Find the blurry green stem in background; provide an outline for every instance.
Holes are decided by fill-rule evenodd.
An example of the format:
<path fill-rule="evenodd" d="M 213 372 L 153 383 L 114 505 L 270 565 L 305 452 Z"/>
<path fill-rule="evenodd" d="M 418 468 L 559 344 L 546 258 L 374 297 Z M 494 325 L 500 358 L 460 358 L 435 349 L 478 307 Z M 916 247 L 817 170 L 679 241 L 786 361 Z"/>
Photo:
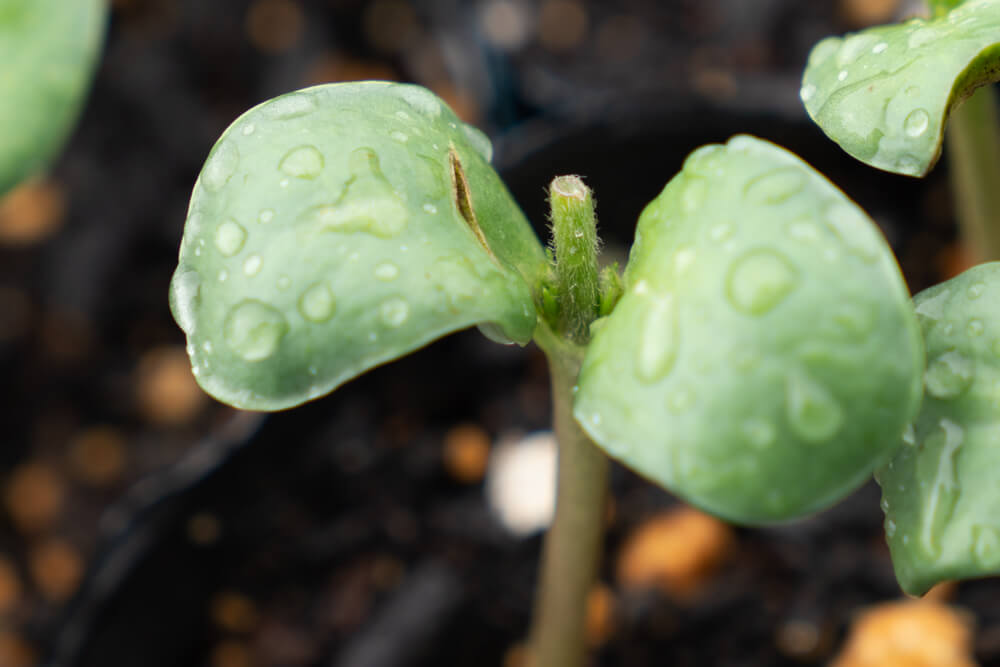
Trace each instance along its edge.
<path fill-rule="evenodd" d="M 555 517 L 544 542 L 530 651 L 532 667 L 577 667 L 583 664 L 586 650 L 585 625 L 587 599 L 599 566 L 605 516 L 609 466 L 607 457 L 582 430 L 572 415 L 573 394 L 591 324 L 597 316 L 600 297 L 597 263 L 597 241 L 593 199 L 589 190 L 578 177 L 557 177 L 550 188 L 550 201 L 556 262 L 554 287 L 560 312 L 557 327 L 563 330 L 561 336 L 552 332 L 548 323 L 540 322 L 534 338 L 548 357 L 553 398 L 554 428 L 558 444 L 558 473 Z"/>
<path fill-rule="evenodd" d="M 994 86 L 982 86 L 952 114 L 949 130 L 946 134 L 950 178 L 956 215 L 971 263 L 1000 259 L 1000 221 L 996 218 L 1000 210 L 1000 117 Z"/>

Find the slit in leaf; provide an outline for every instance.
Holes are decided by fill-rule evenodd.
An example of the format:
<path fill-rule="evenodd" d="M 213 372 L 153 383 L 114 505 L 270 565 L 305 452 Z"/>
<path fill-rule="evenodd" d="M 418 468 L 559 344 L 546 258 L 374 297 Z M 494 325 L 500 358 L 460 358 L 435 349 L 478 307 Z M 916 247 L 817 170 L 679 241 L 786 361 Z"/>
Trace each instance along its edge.
<path fill-rule="evenodd" d="M 452 145 L 449 149 L 449 161 L 453 200 L 456 208 L 474 235 L 493 261 L 499 265 L 499 262 L 490 247 L 479 225 L 472 205 L 470 189 L 457 151 Z"/>

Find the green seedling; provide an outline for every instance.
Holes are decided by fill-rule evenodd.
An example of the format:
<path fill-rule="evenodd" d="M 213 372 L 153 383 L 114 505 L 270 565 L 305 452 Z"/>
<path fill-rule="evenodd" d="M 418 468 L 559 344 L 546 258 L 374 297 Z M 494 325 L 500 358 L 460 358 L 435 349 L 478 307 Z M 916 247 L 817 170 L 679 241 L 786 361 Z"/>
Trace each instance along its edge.
<path fill-rule="evenodd" d="M 545 250 L 490 164 L 491 144 L 430 92 L 417 86 L 367 82 L 318 86 L 266 101 L 237 119 L 214 146 L 195 186 L 171 290 L 171 309 L 185 333 L 196 378 L 205 390 L 223 402 L 251 410 L 279 410 L 317 398 L 378 364 L 400 357 L 449 332 L 477 325 L 493 341 L 538 345 L 549 358 L 560 463 L 556 516 L 545 545 L 532 649 L 537 663 L 552 667 L 581 664 L 584 602 L 599 558 L 607 472 L 607 454 L 707 511 L 750 525 L 792 519 L 824 509 L 850 492 L 890 459 L 920 407 L 925 359 L 920 327 L 902 277 L 884 238 L 863 211 L 799 158 L 766 141 L 747 136 L 699 149 L 642 214 L 623 277 L 612 267 L 599 271 L 593 196 L 579 177 L 559 176 L 550 185 L 552 248 Z"/>
<path fill-rule="evenodd" d="M 876 27 L 842 38 L 829 38 L 815 45 L 800 90 L 808 112 L 827 134 L 852 155 L 873 166 L 907 175 L 924 176 L 938 159 L 948 118 L 950 169 L 957 215 L 968 247 L 982 259 L 1000 259 L 1000 193 L 1000 129 L 995 92 L 989 84 L 1000 79 L 1000 3 L 996 0 L 930 2 L 930 19 L 917 18 L 901 25 Z M 914 300 L 925 340 L 927 365 L 923 405 L 893 459 L 875 475 L 882 487 L 885 527 L 897 578 L 906 592 L 920 595 L 941 580 L 1000 574 L 1000 507 L 992 474 L 1000 463 L 995 444 L 1000 414 L 996 364 L 1000 348 L 996 319 L 1000 266 L 990 262 L 918 295 Z"/>
<path fill-rule="evenodd" d="M 96 64 L 107 20 L 107 8 L 104 0 L 0 0 L 0 105 L 0 195 L 47 166 L 64 142 L 80 110 Z"/>

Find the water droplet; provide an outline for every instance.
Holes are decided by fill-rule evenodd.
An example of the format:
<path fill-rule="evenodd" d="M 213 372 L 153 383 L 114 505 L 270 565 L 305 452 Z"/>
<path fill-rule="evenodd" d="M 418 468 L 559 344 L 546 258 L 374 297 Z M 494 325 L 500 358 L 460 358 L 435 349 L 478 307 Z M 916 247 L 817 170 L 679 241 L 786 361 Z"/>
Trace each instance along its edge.
<path fill-rule="evenodd" d="M 907 135 L 913 138 L 919 137 L 925 133 L 929 125 L 930 117 L 927 111 L 921 108 L 918 108 L 911 112 L 904 120 L 904 130 Z"/>
<path fill-rule="evenodd" d="M 221 269 L 218 274 L 217 278 L 219 282 L 224 282 L 229 278 L 229 273 L 227 269 Z"/>
<path fill-rule="evenodd" d="M 409 122 L 412 118 L 404 111 L 396 111 L 396 117 L 405 122 Z"/>
<path fill-rule="evenodd" d="M 774 205 L 785 201 L 802 190 L 805 184 L 805 176 L 801 169 L 794 167 L 786 167 L 767 172 L 751 180 L 744 188 L 744 197 L 752 205 Z"/>
<path fill-rule="evenodd" d="M 206 354 L 211 354 L 213 351 L 213 344 L 209 341 L 207 341 L 203 343 L 202 348 Z"/>
<path fill-rule="evenodd" d="M 427 89 L 418 86 L 410 85 L 397 85 L 392 88 L 393 92 L 418 112 L 431 118 L 437 118 L 441 113 L 441 104 L 437 97 Z"/>
<path fill-rule="evenodd" d="M 172 311 L 182 331 L 189 336 L 194 334 L 196 323 L 195 312 L 200 302 L 201 276 L 196 270 L 185 270 L 174 275 L 171 285 L 171 301 Z"/>
<path fill-rule="evenodd" d="M 808 62 L 811 67 L 816 67 L 823 63 L 839 50 L 842 39 L 835 37 L 828 37 L 816 44 L 810 53 L 808 58 Z"/>
<path fill-rule="evenodd" d="M 870 333 L 874 326 L 875 314 L 872 308 L 866 303 L 842 303 L 834 308 L 832 315 L 833 323 L 842 331 L 852 338 L 860 339 Z"/>
<path fill-rule="evenodd" d="M 305 319 L 318 323 L 328 321 L 332 316 L 335 309 L 335 300 L 329 288 L 325 284 L 317 283 L 309 287 L 301 296 L 298 302 L 299 310 Z"/>
<path fill-rule="evenodd" d="M 635 363 L 637 376 L 641 381 L 649 383 L 660 381 L 670 370 L 676 357 L 678 342 L 678 327 L 676 319 L 674 297 L 670 293 L 658 298 L 654 297 L 649 299 L 643 312 Z"/>
<path fill-rule="evenodd" d="M 774 442 L 776 438 L 776 430 L 773 424 L 767 420 L 761 418 L 753 417 L 743 421 L 742 430 L 751 445 L 759 449 L 764 449 L 770 447 Z"/>
<path fill-rule="evenodd" d="M 804 103 L 808 103 L 815 95 L 817 91 L 817 87 L 814 84 L 810 83 L 803 86 L 800 91 L 800 98 Z"/>
<path fill-rule="evenodd" d="M 390 133 L 390 137 L 394 140 L 400 143 L 406 143 L 409 139 L 408 135 L 398 130 L 395 130 Z"/>
<path fill-rule="evenodd" d="M 380 317 L 382 322 L 387 326 L 394 328 L 398 327 L 405 323 L 409 316 L 409 306 L 407 302 L 399 298 L 393 298 L 382 303 L 380 307 Z"/>
<path fill-rule="evenodd" d="M 797 241 L 813 243 L 818 242 L 822 236 L 820 228 L 816 224 L 809 220 L 796 220 L 788 224 L 787 231 L 789 237 Z"/>
<path fill-rule="evenodd" d="M 375 269 L 374 274 L 377 279 L 383 281 L 391 281 L 396 279 L 399 274 L 399 270 L 397 266 L 390 262 L 385 262 L 378 265 Z"/>
<path fill-rule="evenodd" d="M 285 178 L 286 179 L 282 179 L 279 183 L 280 188 L 287 188 L 290 182 L 289 179 Z"/>
<path fill-rule="evenodd" d="M 276 285 L 278 289 L 283 291 L 288 289 L 291 285 L 291 279 L 286 275 L 280 275 L 276 282 Z"/>
<path fill-rule="evenodd" d="M 278 120 L 285 120 L 300 117 L 316 110 L 317 106 L 316 100 L 311 94 L 299 93 L 291 93 L 274 99 L 264 104 L 261 108 L 261 113 L 268 118 Z"/>
<path fill-rule="evenodd" d="M 903 442 L 908 445 L 912 446 L 916 446 L 916 436 L 914 427 L 912 423 L 909 423 L 905 428 L 902 437 Z"/>
<path fill-rule="evenodd" d="M 245 137 L 253 134 L 255 130 L 255 125 L 252 123 L 246 123 L 242 128 L 242 133 Z"/>
<path fill-rule="evenodd" d="M 880 54 L 884 52 L 888 49 L 888 43 L 884 42 L 878 42 L 872 49 L 872 54 Z"/>
<path fill-rule="evenodd" d="M 968 359 L 955 350 L 951 350 L 940 355 L 929 364 L 925 373 L 924 380 L 927 391 L 936 398 L 944 400 L 954 399 L 966 392 L 973 382 L 975 370 L 974 364 Z"/>
<path fill-rule="evenodd" d="M 220 253 L 227 257 L 232 256 L 240 252 L 245 243 L 247 234 L 245 228 L 234 220 L 230 218 L 218 226 L 215 236 L 215 244 Z"/>
<path fill-rule="evenodd" d="M 279 169 L 284 173 L 297 178 L 308 179 L 314 179 L 324 167 L 324 158 L 318 149 L 310 145 L 304 145 L 294 148 L 286 153 L 279 163 Z"/>
<path fill-rule="evenodd" d="M 674 275 L 679 278 L 685 274 L 695 262 L 696 258 L 696 251 L 689 246 L 685 246 L 676 250 L 673 256 L 673 260 Z"/>
<path fill-rule="evenodd" d="M 987 286 L 982 282 L 976 282 L 969 287 L 967 291 L 968 299 L 973 300 L 978 299 L 984 292 Z"/>
<path fill-rule="evenodd" d="M 980 567 L 995 570 L 1000 564 L 1000 530 L 995 526 L 976 524 L 972 528 L 973 555 Z"/>
<path fill-rule="evenodd" d="M 983 333 L 985 328 L 984 324 L 981 320 L 973 318 L 969 321 L 966 329 L 967 333 L 970 337 L 977 337 Z"/>
<path fill-rule="evenodd" d="M 767 313 L 779 304 L 797 285 L 797 273 L 792 264 L 781 254 L 771 249 L 758 249 L 748 252 L 736 260 L 730 268 L 727 280 L 727 295 L 732 305 L 738 310 L 746 314 L 757 316 Z"/>
<path fill-rule="evenodd" d="M 890 504 L 887 498 L 883 496 L 880 501 L 880 507 L 884 513 L 890 511 Z"/>
<path fill-rule="evenodd" d="M 272 209 L 264 209 L 259 212 L 258 221 L 262 224 L 267 224 L 273 220 L 275 213 Z"/>
<path fill-rule="evenodd" d="M 925 318 L 933 322 L 940 320 L 943 316 L 944 309 L 950 295 L 950 291 L 946 289 L 934 288 L 935 290 L 932 296 L 926 297 L 921 297 L 919 301 L 915 306 L 915 311 L 919 317 Z"/>
<path fill-rule="evenodd" d="M 902 154 L 896 161 L 895 166 L 895 170 L 903 174 L 910 175 L 919 175 L 921 172 L 921 162 L 916 156 L 909 154 Z"/>
<path fill-rule="evenodd" d="M 244 262 L 243 267 L 244 274 L 251 277 L 256 275 L 261 270 L 262 262 L 260 255 L 254 254 L 248 257 Z"/>
<path fill-rule="evenodd" d="M 239 152 L 235 144 L 227 140 L 223 140 L 214 147 L 201 173 L 200 179 L 205 188 L 211 192 L 216 192 L 226 185 L 238 167 L 240 156 Z"/>
<path fill-rule="evenodd" d="M 845 39 L 836 55 L 836 62 L 839 67 L 844 67 L 853 63 L 864 53 L 870 50 L 873 44 L 878 41 L 877 37 L 873 35 L 865 33 L 857 33 L 850 36 Z"/>
<path fill-rule="evenodd" d="M 887 537 L 892 538 L 895 534 L 897 530 L 897 526 L 894 520 L 890 519 L 887 519 L 885 525 L 885 529 Z"/>
<path fill-rule="evenodd" d="M 904 93 L 907 97 L 914 98 L 918 96 L 920 92 L 920 88 L 917 86 L 910 86 L 905 89 Z"/>
<path fill-rule="evenodd" d="M 848 76 L 848 71 L 846 70 L 842 70 L 838 73 L 837 80 L 843 82 Z"/>
<path fill-rule="evenodd" d="M 288 328 L 286 321 L 277 309 L 258 300 L 248 299 L 241 302 L 230 311 L 224 323 L 224 337 L 227 344 L 235 353 L 245 360 L 251 362 L 261 361 L 270 357 L 275 351 Z"/>
<path fill-rule="evenodd" d="M 493 149 L 492 144 L 488 137 L 476 127 L 463 123 L 462 129 L 469 143 L 476 152 L 487 162 L 491 162 L 493 154 Z"/>
<path fill-rule="evenodd" d="M 702 206 L 707 196 L 708 187 L 705 179 L 700 177 L 684 175 L 683 188 L 681 196 L 681 203 L 684 211 L 689 214 L 695 212 Z"/>
<path fill-rule="evenodd" d="M 202 252 L 201 247 L 196 247 L 194 253 L 196 257 L 197 257 L 201 256 Z"/>
<path fill-rule="evenodd" d="M 722 242 L 728 240 L 733 235 L 733 227 L 727 223 L 722 223 L 711 228 L 710 235 L 711 240 L 717 242 Z"/>
<path fill-rule="evenodd" d="M 408 220 L 407 210 L 381 171 L 377 154 L 371 148 L 360 148 L 352 152 L 349 158 L 349 165 L 354 175 L 336 203 L 312 207 L 303 214 L 303 223 L 315 225 L 321 232 L 326 231 L 343 233 L 366 232 L 382 238 L 389 238 L 398 234 L 404 229 Z"/>
<path fill-rule="evenodd" d="M 794 432 L 804 440 L 815 443 L 827 441 L 841 428 L 844 418 L 843 409 L 832 394 L 824 387 L 801 372 L 793 372 L 786 377 L 786 409 L 788 421 Z"/>
<path fill-rule="evenodd" d="M 422 207 L 425 212 L 429 214 L 436 214 L 438 211 L 437 207 L 433 204 L 429 203 L 425 203 Z"/>
<path fill-rule="evenodd" d="M 933 480 L 930 491 L 926 498 L 922 516 L 923 522 L 921 540 L 927 553 L 935 557 L 940 554 L 940 537 L 947 527 L 959 495 L 959 490 L 955 473 L 956 460 L 961 446 L 964 440 L 964 430 L 957 424 L 949 419 L 944 418 L 939 421 L 939 428 L 925 440 L 925 461 L 933 465 Z M 930 476 L 922 473 L 920 477 L 926 478 Z M 936 452 L 937 459 L 932 458 Z"/>
<path fill-rule="evenodd" d="M 851 251 L 867 262 L 875 261 L 879 257 L 880 241 L 878 234 L 863 212 L 854 205 L 843 201 L 837 201 L 830 205 L 826 211 L 825 220 L 830 228 Z"/>
<path fill-rule="evenodd" d="M 937 39 L 938 37 L 938 31 L 932 28 L 924 27 L 913 32 L 908 39 L 908 49 L 917 49 Z"/>

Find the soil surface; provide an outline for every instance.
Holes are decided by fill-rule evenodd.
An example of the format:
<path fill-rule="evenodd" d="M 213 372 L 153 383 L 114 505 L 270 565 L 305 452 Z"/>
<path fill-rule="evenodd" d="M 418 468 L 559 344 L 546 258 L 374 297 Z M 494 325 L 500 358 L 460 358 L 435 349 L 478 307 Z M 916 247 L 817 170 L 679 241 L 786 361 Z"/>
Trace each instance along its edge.
<path fill-rule="evenodd" d="M 544 186 L 556 173 L 582 173 L 595 191 L 606 251 L 625 256 L 638 214 L 697 146 L 746 131 L 785 145 L 822 170 L 881 224 L 915 292 L 961 269 L 943 165 L 923 182 L 875 172 L 846 156 L 809 123 L 797 97 L 800 72 L 812 42 L 889 17 L 899 2 L 764 0 L 499 1 L 419 0 L 115 0 L 104 57 L 80 124 L 50 175 L 0 207 L 0 431 L 6 435 L 0 454 L 0 666 L 162 667 L 514 665 L 529 622 L 541 537 L 518 537 L 502 527 L 485 502 L 475 444 L 458 471 L 445 448 L 458 432 L 487 443 L 549 428 L 546 363 L 536 348 L 500 347 L 471 330 L 448 337 L 300 409 L 268 416 L 240 412 L 213 402 L 196 389 L 166 297 L 192 185 L 214 140 L 241 111 L 276 94 L 326 81 L 385 77 L 427 85 L 495 139 L 496 165 L 544 239 Z M 602 577 L 610 604 L 592 633 L 594 665 L 825 665 L 842 645 L 852 618 L 866 606 L 900 598 L 882 534 L 878 489 L 871 483 L 832 510 L 793 525 L 735 530 L 723 563 L 686 595 L 623 587 L 615 563 L 634 529 L 676 503 L 669 494 L 616 466 Z M 943 593 L 975 623 L 974 657 L 982 664 L 1000 664 L 1000 583 L 988 580 L 961 584 Z"/>

